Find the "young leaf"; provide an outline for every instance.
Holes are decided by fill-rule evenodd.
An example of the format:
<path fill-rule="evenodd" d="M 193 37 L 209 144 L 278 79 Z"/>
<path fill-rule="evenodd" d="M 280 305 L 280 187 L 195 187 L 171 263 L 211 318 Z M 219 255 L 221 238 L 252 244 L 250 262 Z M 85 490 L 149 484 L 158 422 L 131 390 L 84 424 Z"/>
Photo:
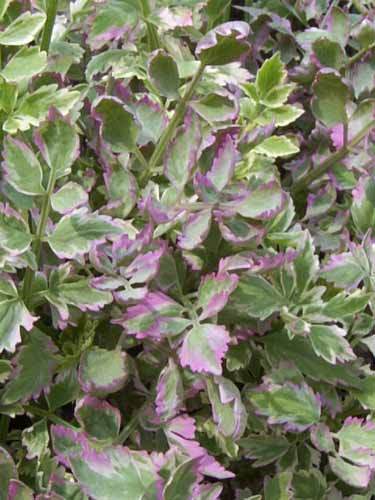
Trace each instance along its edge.
<path fill-rule="evenodd" d="M 285 302 L 284 297 L 270 284 L 261 276 L 251 275 L 241 277 L 236 289 L 231 296 L 231 304 L 236 310 L 240 312 L 256 318 L 265 319 L 273 313 L 281 308 Z"/>
<path fill-rule="evenodd" d="M 54 448 L 57 455 L 63 463 L 67 464 L 82 487 L 91 497 L 109 500 L 119 497 L 119 492 L 126 498 L 131 498 L 135 500 L 141 500 L 145 498 L 156 499 L 159 484 L 159 478 L 155 466 L 147 453 L 133 450 L 119 446 L 107 446 L 102 448 L 99 453 L 90 443 L 83 433 L 79 433 L 63 426 L 55 426 L 51 430 Z"/>
<path fill-rule="evenodd" d="M 274 158 L 287 156 L 295 154 L 299 151 L 299 147 L 295 145 L 293 141 L 287 137 L 283 136 L 271 136 L 263 141 L 254 148 L 254 151 L 257 153 L 262 154 L 268 157 Z"/>
<path fill-rule="evenodd" d="M 19 214 L 9 206 L 0 204 L 0 246 L 14 255 L 21 254 L 27 250 L 30 246 L 32 239 L 28 226 Z"/>
<path fill-rule="evenodd" d="M 21 348 L 15 360 L 13 373 L 11 379 L 7 384 L 1 399 L 2 404 L 11 404 L 19 401 L 22 402 L 29 400 L 30 398 L 37 399 L 43 390 L 47 393 L 52 380 L 57 363 L 56 352 L 57 354 L 57 348 L 50 338 L 39 330 L 34 328 L 27 341 Z"/>
<path fill-rule="evenodd" d="M 279 51 L 270 58 L 266 60 L 258 71 L 257 74 L 255 83 L 257 92 L 260 98 L 264 98 L 276 87 L 284 83 L 286 76 L 286 71 L 284 65 L 281 60 Z"/>
<path fill-rule="evenodd" d="M 346 123 L 347 119 L 346 104 L 349 97 L 349 92 L 347 87 L 341 78 L 339 74 L 332 70 L 326 70 L 322 69 L 318 74 L 313 86 L 314 95 L 311 106 L 314 115 L 328 127 L 330 127 L 339 123 Z"/>
<path fill-rule="evenodd" d="M 0 482 L 1 486 L 0 495 L 0 500 L 8 500 L 8 488 L 12 479 L 14 479 L 18 477 L 16 465 L 14 463 L 12 457 L 7 450 L 0 446 Z"/>
<path fill-rule="evenodd" d="M 199 121 L 195 114 L 187 116 L 183 125 L 178 131 L 174 139 L 167 152 L 165 160 L 165 165 L 164 174 L 168 179 L 178 190 L 182 190 L 189 179 L 192 169 L 197 161 L 200 142 L 200 130 Z"/>
<path fill-rule="evenodd" d="M 170 99 L 175 99 L 179 97 L 178 89 L 179 87 L 179 77 L 177 65 L 172 56 L 162 50 L 158 50 L 152 54 L 148 64 L 148 72 L 150 80 L 161 95 Z"/>
<path fill-rule="evenodd" d="M 222 371 L 221 362 L 228 348 L 230 337 L 226 329 L 222 326 L 211 324 L 201 324 L 193 327 L 185 336 L 182 346 L 179 351 L 180 362 L 183 367 L 189 367 L 192 371 L 202 373 L 210 373 L 216 375 L 221 375 Z"/>
<path fill-rule="evenodd" d="M 84 352 L 81 358 L 79 369 L 79 381 L 83 391 L 91 394 L 101 396 L 115 392 L 121 389 L 125 384 L 128 377 L 128 370 L 126 357 L 124 353 L 118 350 L 111 351 L 97 347 L 92 347 Z"/>
<path fill-rule="evenodd" d="M 354 360 L 356 357 L 347 340 L 345 339 L 346 331 L 334 325 L 312 325 L 310 330 L 309 337 L 315 352 L 319 356 L 320 356 L 328 362 L 334 364 L 337 362 L 342 362 Z"/>
<path fill-rule="evenodd" d="M 101 131 L 103 139 L 111 145 L 114 152 L 120 153 L 127 151 L 133 151 L 136 146 L 137 138 L 139 133 L 139 129 L 134 117 L 130 112 L 126 110 L 122 102 L 116 98 L 110 97 L 102 97 L 95 103 L 95 112 L 98 116 L 101 122 Z"/>
<path fill-rule="evenodd" d="M 54 252 L 61 258 L 74 258 L 89 251 L 93 242 L 97 243 L 105 241 L 106 237 L 123 232 L 109 217 L 87 213 L 81 210 L 76 210 L 74 214 L 64 216 L 59 222 L 52 233 L 48 238 L 48 242 Z"/>
<path fill-rule="evenodd" d="M 118 435 L 121 423 L 121 415 L 119 410 L 105 401 L 89 396 L 84 396 L 84 398 L 78 400 L 75 409 L 75 417 L 85 432 L 92 438 L 96 440 L 114 440 Z"/>
<path fill-rule="evenodd" d="M 5 180 L 19 192 L 29 195 L 43 195 L 45 191 L 42 185 L 42 168 L 34 152 L 24 143 L 17 139 L 7 136 L 4 145 L 4 161 L 3 165 Z"/>
<path fill-rule="evenodd" d="M 45 67 L 47 63 L 47 57 L 46 52 L 40 51 L 39 47 L 24 47 L 12 57 L 0 73 L 0 74 L 6 81 L 13 82 L 17 82 L 31 78 L 41 72 Z"/>
<path fill-rule="evenodd" d="M 238 281 L 238 277 L 233 274 L 224 273 L 214 274 L 205 276 L 201 282 L 198 292 L 198 297 L 197 308 L 201 309 L 202 311 L 199 317 L 200 321 L 202 321 L 218 313 L 226 304 L 230 295 L 236 288 Z"/>
<path fill-rule="evenodd" d="M 235 384 L 228 379 L 223 377 L 216 377 L 213 379 L 207 379 L 206 383 L 207 387 L 208 395 L 212 408 L 213 418 L 218 427 L 218 431 L 225 436 L 236 440 L 242 436 L 246 428 L 247 416 L 246 409 L 242 402 L 240 393 Z"/>
<path fill-rule="evenodd" d="M 39 148 L 44 159 L 48 165 L 55 173 L 56 180 L 57 179 L 70 173 L 71 167 L 79 154 L 79 138 L 75 128 L 66 121 L 59 117 L 48 121 L 39 129 L 35 135 L 35 141 Z"/>
<path fill-rule="evenodd" d="M 249 50 L 249 46 L 247 42 L 247 38 L 249 34 L 249 24 L 239 21 L 223 23 L 210 31 L 201 39 L 197 45 L 195 52 L 197 56 L 204 65 L 224 65 L 234 61 Z"/>
<path fill-rule="evenodd" d="M 47 16 L 42 12 L 38 12 L 34 14 L 30 12 L 26 12 L 17 18 L 0 33 L 0 45 L 18 46 L 27 44 L 33 41 L 44 25 Z"/>
<path fill-rule="evenodd" d="M 168 364 L 160 373 L 156 389 L 157 394 L 155 402 L 157 415 L 164 421 L 169 419 L 175 417 L 182 406 L 183 398 L 183 385 L 180 371 L 172 358 L 169 358 Z"/>
<path fill-rule="evenodd" d="M 73 211 L 75 209 L 84 205 L 88 202 L 88 195 L 86 191 L 78 184 L 74 182 L 68 182 L 61 187 L 58 191 L 52 194 L 51 199 L 51 205 L 54 210 L 62 214 L 66 214 Z"/>
<path fill-rule="evenodd" d="M 4 349 L 13 353 L 16 346 L 21 340 L 20 329 L 22 327 L 29 331 L 33 328 L 33 325 L 37 318 L 33 317 L 19 298 L 14 284 L 10 281 L 0 281 L 0 351 L 1 353 Z"/>
<path fill-rule="evenodd" d="M 268 424 L 285 424 L 288 430 L 297 431 L 302 431 L 319 422 L 321 411 L 321 404 L 319 398 L 307 384 L 296 385 L 287 383 L 282 386 L 271 384 L 263 384 L 256 389 L 249 393 L 249 398 L 259 415 L 268 416 Z"/>

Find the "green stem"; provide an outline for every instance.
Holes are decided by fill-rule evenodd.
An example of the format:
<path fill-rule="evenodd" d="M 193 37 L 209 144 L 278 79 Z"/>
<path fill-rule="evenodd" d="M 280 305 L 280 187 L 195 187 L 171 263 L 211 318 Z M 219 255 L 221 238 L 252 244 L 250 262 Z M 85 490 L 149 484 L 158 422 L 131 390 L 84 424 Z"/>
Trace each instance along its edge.
<path fill-rule="evenodd" d="M 39 265 L 42 243 L 45 234 L 50 208 L 50 201 L 54 188 L 56 180 L 56 172 L 53 167 L 50 172 L 47 188 L 43 201 L 40 217 L 35 237 L 33 250 L 35 255 L 37 264 Z M 23 291 L 23 295 L 25 303 L 28 307 L 30 301 L 35 272 L 29 267 L 26 271 L 24 280 Z"/>
<path fill-rule="evenodd" d="M 10 417 L 7 415 L 3 414 L 0 419 L 0 442 L 5 443 L 8 433 L 10 421 Z"/>
<path fill-rule="evenodd" d="M 370 46 L 365 47 L 360 50 L 354 55 L 350 58 L 349 59 L 347 64 L 346 67 L 349 67 L 356 63 L 359 60 L 367 53 L 375 49 L 375 42 L 374 42 L 369 45 Z"/>
<path fill-rule="evenodd" d="M 176 108 L 173 116 L 167 127 L 163 133 L 151 157 L 149 164 L 149 173 L 152 173 L 154 168 L 156 167 L 161 159 L 168 144 L 172 138 L 178 125 L 179 125 L 184 115 L 187 104 L 193 95 L 196 88 L 203 74 L 205 67 L 204 63 L 201 63 L 196 74 L 186 90 L 185 94 L 179 102 Z"/>
<path fill-rule="evenodd" d="M 62 425 L 66 427 L 69 427 L 74 430 L 78 430 L 77 428 L 54 414 L 48 411 L 33 405 L 25 405 L 24 408 L 26 413 L 30 413 L 33 415 L 42 417 L 46 418 L 52 422 L 57 425 Z"/>
<path fill-rule="evenodd" d="M 157 49 L 161 46 L 155 26 L 148 20 L 151 11 L 148 0 L 138 0 L 142 13 L 144 21 L 146 25 L 147 33 L 147 38 L 149 51 L 153 51 Z"/>
<path fill-rule="evenodd" d="M 42 51 L 48 52 L 50 46 L 53 29 L 57 12 L 57 8 L 58 0 L 47 0 L 47 17 L 43 32 L 42 39 L 40 47 Z"/>
<path fill-rule="evenodd" d="M 137 146 L 134 150 L 134 154 L 137 159 L 144 169 L 146 172 L 148 169 L 148 165 L 147 161 L 144 156 L 140 149 Z"/>
<path fill-rule="evenodd" d="M 125 426 L 116 439 L 114 443 L 115 444 L 120 445 L 118 444 L 123 444 L 137 427 L 140 416 L 143 414 L 148 403 L 146 402 L 136 411 L 135 411 L 128 424 Z"/>
<path fill-rule="evenodd" d="M 341 160 L 350 152 L 352 148 L 362 141 L 364 138 L 375 125 L 375 119 L 366 126 L 345 146 L 333 154 L 325 160 L 316 168 L 312 170 L 294 184 L 291 190 L 292 194 L 294 195 L 306 190 L 311 183 L 319 178 L 327 172 L 332 165 Z"/>

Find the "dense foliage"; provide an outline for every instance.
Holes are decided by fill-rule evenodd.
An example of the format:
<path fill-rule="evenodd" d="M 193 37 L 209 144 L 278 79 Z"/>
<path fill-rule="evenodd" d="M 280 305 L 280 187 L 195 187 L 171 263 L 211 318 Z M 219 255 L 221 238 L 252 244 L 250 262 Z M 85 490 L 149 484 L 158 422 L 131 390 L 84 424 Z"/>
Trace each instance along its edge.
<path fill-rule="evenodd" d="M 58 499 L 77 500 L 206 500 L 371 499 L 375 493 L 375 245 L 374 106 L 375 54 L 375 16 L 369 1 L 305 0 L 262 0 L 237 7 L 227 0 L 61 0 L 0 0 L 0 114 L 2 147 L 0 225 L 0 500 Z"/>

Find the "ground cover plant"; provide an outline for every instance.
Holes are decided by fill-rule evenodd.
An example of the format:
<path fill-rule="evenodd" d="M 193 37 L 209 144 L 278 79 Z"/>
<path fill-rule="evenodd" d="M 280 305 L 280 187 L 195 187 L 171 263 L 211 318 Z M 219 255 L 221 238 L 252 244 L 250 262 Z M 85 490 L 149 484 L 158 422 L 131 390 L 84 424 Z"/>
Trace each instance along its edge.
<path fill-rule="evenodd" d="M 375 14 L 370 1 L 305 0 L 269 0 L 249 2 L 178 0 L 0 0 L 0 103 L 1 141 L 0 270 L 0 500 L 58 499 L 139 500 L 241 500 L 333 499 L 371 500 L 375 493 L 375 319 L 375 205 L 374 146 Z"/>

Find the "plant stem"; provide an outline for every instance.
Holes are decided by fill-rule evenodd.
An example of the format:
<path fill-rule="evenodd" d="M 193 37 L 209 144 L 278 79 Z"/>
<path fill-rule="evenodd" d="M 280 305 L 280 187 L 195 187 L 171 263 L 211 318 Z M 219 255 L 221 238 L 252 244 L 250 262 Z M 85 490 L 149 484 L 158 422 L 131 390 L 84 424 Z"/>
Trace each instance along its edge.
<path fill-rule="evenodd" d="M 0 442 L 5 443 L 8 433 L 9 428 L 10 418 L 8 415 L 2 414 L 0 420 Z"/>
<path fill-rule="evenodd" d="M 36 258 L 37 263 L 39 266 L 42 242 L 45 234 L 50 208 L 50 199 L 53 192 L 56 180 L 56 173 L 55 168 L 52 168 L 50 172 L 47 188 L 43 201 L 42 207 L 34 242 L 34 248 L 33 248 Z M 35 272 L 29 267 L 26 271 L 24 280 L 23 291 L 24 302 L 28 307 L 30 300 Z"/>
<path fill-rule="evenodd" d="M 139 418 L 143 414 L 148 403 L 146 402 L 136 411 L 133 414 L 129 422 L 122 430 L 116 439 L 114 443 L 115 444 L 119 445 L 124 443 L 135 429 L 137 428 Z"/>
<path fill-rule="evenodd" d="M 52 413 L 48 411 L 33 405 L 25 405 L 24 408 L 25 412 L 33 414 L 33 415 L 43 417 L 48 419 L 52 422 L 57 425 L 62 425 L 68 427 L 72 428 L 70 429 L 78 430 L 77 428 L 59 417 Z"/>
<path fill-rule="evenodd" d="M 375 49 L 375 42 L 374 42 L 369 45 L 370 46 L 364 47 L 360 50 L 354 55 L 350 58 L 349 59 L 347 64 L 346 67 L 350 67 L 351 66 L 363 57 L 366 53 L 371 51 Z"/>
<path fill-rule="evenodd" d="M 150 22 L 148 18 L 151 12 L 148 0 L 138 0 L 146 26 L 147 32 L 147 38 L 149 51 L 153 51 L 160 48 L 160 43 L 156 29 L 154 25 Z"/>
<path fill-rule="evenodd" d="M 57 8 L 58 0 L 47 0 L 47 17 L 43 32 L 42 39 L 40 47 L 42 51 L 48 52 L 50 46 L 53 29 L 57 12 Z"/>
<path fill-rule="evenodd" d="M 167 127 L 163 133 L 151 157 L 149 164 L 149 173 L 152 173 L 153 170 L 158 164 L 163 155 L 166 148 L 173 136 L 177 127 L 180 123 L 184 115 L 187 104 L 191 98 L 203 74 L 205 67 L 204 63 L 201 63 L 196 74 L 186 90 L 184 95 L 178 104 L 176 108 L 173 116 Z"/>
<path fill-rule="evenodd" d="M 326 173 L 333 164 L 341 160 L 349 153 L 351 149 L 363 140 L 364 138 L 375 125 L 375 120 L 372 120 L 369 124 L 364 127 L 352 140 L 325 160 L 316 168 L 312 170 L 303 177 L 297 181 L 294 185 L 291 190 L 292 194 L 294 195 L 302 191 L 306 190 L 311 183 Z"/>

